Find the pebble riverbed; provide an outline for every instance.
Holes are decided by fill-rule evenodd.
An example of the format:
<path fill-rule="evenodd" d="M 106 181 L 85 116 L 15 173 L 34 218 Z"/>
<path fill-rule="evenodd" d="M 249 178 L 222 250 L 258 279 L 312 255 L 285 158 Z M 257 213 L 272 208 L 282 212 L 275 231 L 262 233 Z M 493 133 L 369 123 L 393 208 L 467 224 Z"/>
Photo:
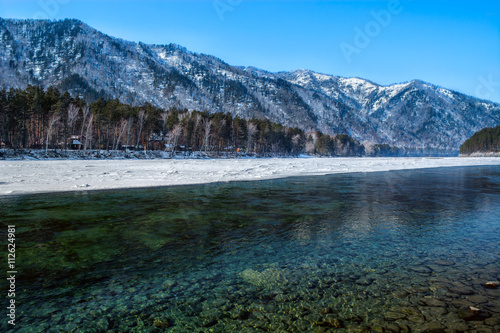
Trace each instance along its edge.
<path fill-rule="evenodd" d="M 17 223 L 21 268 L 18 303 L 19 322 L 13 330 L 2 321 L 2 331 L 23 332 L 438 332 L 500 332 L 500 170 L 494 167 L 415 171 L 278 180 L 256 183 L 219 184 L 176 188 L 22 197 L 1 201 L 7 209 L 6 223 Z"/>

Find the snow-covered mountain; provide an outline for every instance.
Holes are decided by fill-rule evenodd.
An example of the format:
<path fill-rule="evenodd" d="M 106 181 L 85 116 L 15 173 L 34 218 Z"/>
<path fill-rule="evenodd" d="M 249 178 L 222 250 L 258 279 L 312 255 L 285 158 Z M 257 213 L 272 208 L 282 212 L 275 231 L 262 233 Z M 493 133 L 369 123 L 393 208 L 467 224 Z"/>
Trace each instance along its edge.
<path fill-rule="evenodd" d="M 276 122 L 308 130 L 318 129 L 329 134 L 346 133 L 360 140 L 416 148 L 426 147 L 456 150 L 471 135 L 482 128 L 500 124 L 500 105 L 492 102 L 480 100 L 424 82 L 418 81 L 388 86 L 381 86 L 366 80 L 325 75 L 306 70 L 272 73 L 252 67 L 240 67 L 232 66 L 213 56 L 190 52 L 177 45 L 149 45 L 131 42 L 108 36 L 77 20 L 52 21 L 0 19 L 0 86 L 24 88 L 28 84 L 48 86 L 52 85 L 90 99 L 103 98 L 117 98 L 123 102 L 137 105 L 148 102 L 163 108 L 176 107 L 214 112 L 221 111 L 244 117 L 264 117 Z"/>

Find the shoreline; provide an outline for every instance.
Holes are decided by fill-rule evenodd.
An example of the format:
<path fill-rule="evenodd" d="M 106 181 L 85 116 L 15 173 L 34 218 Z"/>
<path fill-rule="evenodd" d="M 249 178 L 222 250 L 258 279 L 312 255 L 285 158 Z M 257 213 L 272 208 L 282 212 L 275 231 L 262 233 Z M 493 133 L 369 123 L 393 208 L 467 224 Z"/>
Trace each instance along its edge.
<path fill-rule="evenodd" d="M 0 161 L 0 197 L 30 194 L 142 188 L 181 185 L 191 185 L 224 182 L 265 180 L 305 176 L 317 176 L 335 174 L 367 172 L 376 172 L 445 167 L 478 166 L 500 166 L 500 158 L 491 157 L 413 158 L 294 158 L 240 159 L 209 159 L 199 160 L 195 159 L 151 160 L 22 160 Z"/>

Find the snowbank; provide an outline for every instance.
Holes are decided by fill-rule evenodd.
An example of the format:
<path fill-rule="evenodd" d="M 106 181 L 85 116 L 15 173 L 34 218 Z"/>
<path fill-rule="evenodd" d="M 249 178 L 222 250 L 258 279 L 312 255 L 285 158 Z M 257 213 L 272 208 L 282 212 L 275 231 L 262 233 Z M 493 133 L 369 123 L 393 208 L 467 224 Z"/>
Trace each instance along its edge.
<path fill-rule="evenodd" d="M 357 172 L 370 172 L 396 170 L 442 167 L 491 165 L 500 166 L 500 158 L 295 158 L 273 159 L 224 159 L 188 160 L 43 160 L 0 161 L 0 195 L 14 195 L 19 194 L 127 188 L 209 183 L 217 182 L 262 180 L 295 176 L 305 176 Z"/>

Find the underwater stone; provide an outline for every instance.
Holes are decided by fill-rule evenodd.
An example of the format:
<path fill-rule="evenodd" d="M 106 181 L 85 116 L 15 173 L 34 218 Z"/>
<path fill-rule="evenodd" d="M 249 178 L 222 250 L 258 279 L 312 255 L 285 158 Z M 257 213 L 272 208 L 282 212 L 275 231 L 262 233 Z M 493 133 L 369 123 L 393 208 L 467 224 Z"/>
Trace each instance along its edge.
<path fill-rule="evenodd" d="M 500 320 L 494 317 L 489 317 L 491 318 L 488 318 L 483 322 L 487 325 L 491 326 L 495 326 L 499 324 L 500 324 Z"/>
<path fill-rule="evenodd" d="M 218 309 L 207 309 L 209 310 L 205 310 L 200 313 L 200 317 L 213 320 L 217 320 L 222 317 L 222 311 L 221 311 Z"/>
<path fill-rule="evenodd" d="M 76 330 L 78 328 L 76 324 L 72 322 L 73 323 L 69 323 L 64 326 L 64 331 L 70 332 Z M 40 327 L 37 328 L 40 330 Z"/>
<path fill-rule="evenodd" d="M 458 316 L 462 319 L 466 320 L 467 321 L 481 321 L 486 319 L 490 317 L 491 315 L 485 311 L 479 308 L 471 306 L 466 306 L 468 307 L 461 307 L 458 312 Z"/>
<path fill-rule="evenodd" d="M 280 332 L 285 331 L 288 327 L 288 325 L 282 322 L 278 322 L 272 321 L 269 324 L 269 330 L 273 332 Z"/>
<path fill-rule="evenodd" d="M 217 321 L 212 319 L 203 319 L 202 322 L 202 326 L 205 327 L 209 327 L 213 326 L 217 324 Z"/>
<path fill-rule="evenodd" d="M 347 332 L 352 333 L 361 333 L 370 332 L 370 328 L 365 326 L 351 326 L 347 328 Z"/>
<path fill-rule="evenodd" d="M 266 314 L 260 311 L 255 311 L 251 313 L 252 317 L 252 318 L 260 320 L 267 320 L 267 318 Z"/>
<path fill-rule="evenodd" d="M 466 333 L 472 332 L 475 333 L 498 333 L 498 331 L 493 330 L 493 328 L 488 326 L 479 324 L 478 323 L 474 323 L 470 326 L 472 326 L 472 328 L 470 331 L 466 331 Z"/>
<path fill-rule="evenodd" d="M 427 308 L 426 308 L 424 313 L 427 319 L 429 317 L 439 318 L 447 314 L 448 312 L 446 308 L 442 307 L 429 307 Z"/>
<path fill-rule="evenodd" d="M 422 298 L 419 303 L 426 306 L 433 307 L 446 307 L 446 304 L 442 301 L 435 298 Z"/>
<path fill-rule="evenodd" d="M 372 284 L 374 280 L 375 279 L 367 278 L 362 278 L 357 280 L 354 282 L 358 285 L 364 286 L 368 286 Z"/>
<path fill-rule="evenodd" d="M 426 333 L 444 333 L 446 328 L 445 326 L 438 322 L 430 322 L 425 325 L 424 328 L 423 332 Z"/>
<path fill-rule="evenodd" d="M 459 299 L 452 301 L 451 304 L 452 305 L 457 308 L 465 307 L 469 306 L 473 306 L 474 304 L 464 299 Z"/>
<path fill-rule="evenodd" d="M 463 322 L 454 322 L 448 325 L 450 329 L 456 332 L 467 332 L 469 329 L 468 325 Z"/>
<path fill-rule="evenodd" d="M 329 314 L 334 313 L 333 309 L 329 307 L 324 307 L 326 308 L 321 308 L 319 312 L 322 314 Z"/>
<path fill-rule="evenodd" d="M 306 314 L 305 319 L 308 321 L 316 325 L 320 325 L 322 321 L 323 317 L 323 316 L 317 313 L 311 313 L 307 315 Z"/>
<path fill-rule="evenodd" d="M 410 267 L 410 271 L 411 270 L 418 273 L 424 274 L 428 274 L 432 273 L 432 269 L 426 266 L 417 266 L 413 267 Z"/>
<path fill-rule="evenodd" d="M 317 282 L 315 281 L 307 281 L 306 283 L 306 287 L 309 289 L 313 289 L 317 287 Z"/>
<path fill-rule="evenodd" d="M 420 315 L 422 314 L 420 310 L 416 307 L 402 307 L 404 308 L 400 308 L 400 311 L 405 314 L 410 315 Z"/>
<path fill-rule="evenodd" d="M 311 329 L 311 323 L 306 320 L 303 318 L 298 318 L 295 322 L 294 320 L 293 326 L 297 327 L 298 328 L 300 332 L 306 332 L 310 327 Z"/>
<path fill-rule="evenodd" d="M 388 312 L 384 314 L 384 318 L 388 321 L 395 321 L 397 320 L 406 318 L 406 315 L 402 313 L 396 312 Z"/>
<path fill-rule="evenodd" d="M 358 315 L 352 315 L 348 317 L 345 317 L 344 320 L 347 321 L 352 322 L 359 323 L 363 322 L 363 318 Z"/>
<path fill-rule="evenodd" d="M 104 330 L 104 331 L 108 329 L 109 325 L 109 323 L 107 319 L 105 318 L 100 318 L 96 323 L 98 329 L 100 330 Z"/>
<path fill-rule="evenodd" d="M 336 317 L 335 315 L 331 314 L 327 314 L 323 319 L 321 326 L 325 326 L 335 328 L 343 328 L 344 326 L 343 322 Z"/>
<path fill-rule="evenodd" d="M 385 327 L 386 331 L 393 333 L 399 333 L 401 330 L 399 326 L 393 323 L 388 323 Z"/>
<path fill-rule="evenodd" d="M 247 311 L 243 309 L 238 309 L 236 308 L 228 312 L 231 319 L 236 319 L 245 320 L 249 318 L 250 312 Z"/>
<path fill-rule="evenodd" d="M 485 287 L 489 289 L 495 289 L 499 287 L 500 286 L 500 282 L 494 281 L 489 281 L 484 284 Z"/>
<path fill-rule="evenodd" d="M 455 265 L 455 263 L 451 261 L 445 260 L 438 260 L 434 262 L 434 264 L 442 266 L 450 266 Z"/>
<path fill-rule="evenodd" d="M 399 323 L 400 331 L 404 333 L 408 333 L 412 331 L 411 330 L 409 326 L 404 323 Z"/>
<path fill-rule="evenodd" d="M 425 323 L 426 320 L 424 315 L 422 314 L 414 314 L 409 316 L 408 315 L 408 320 L 414 323 L 421 324 Z"/>
<path fill-rule="evenodd" d="M 464 287 L 451 287 L 453 288 L 449 288 L 449 291 L 456 294 L 463 295 L 470 295 L 474 294 L 474 291 L 472 289 Z"/>
<path fill-rule="evenodd" d="M 256 286 L 263 288 L 270 289 L 279 288 L 287 284 L 289 282 L 285 276 L 284 271 L 274 268 L 269 268 L 261 272 L 250 269 L 245 270 L 239 274 L 245 281 Z"/>
<path fill-rule="evenodd" d="M 488 301 L 489 300 L 485 297 L 481 295 L 475 295 L 467 297 L 467 300 L 473 303 L 478 304 L 487 303 Z"/>
<path fill-rule="evenodd" d="M 170 320 L 167 318 L 155 318 L 153 322 L 153 324 L 155 327 L 162 328 L 168 328 L 172 324 Z"/>

